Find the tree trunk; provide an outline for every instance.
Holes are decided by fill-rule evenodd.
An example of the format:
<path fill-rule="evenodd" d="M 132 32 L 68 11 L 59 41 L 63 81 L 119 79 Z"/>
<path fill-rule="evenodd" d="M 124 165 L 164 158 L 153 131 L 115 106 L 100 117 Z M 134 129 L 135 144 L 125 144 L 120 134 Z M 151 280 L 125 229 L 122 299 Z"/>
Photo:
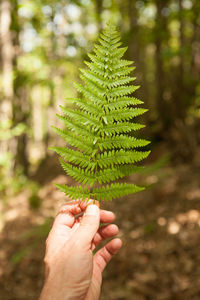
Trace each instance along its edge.
<path fill-rule="evenodd" d="M 129 45 L 128 49 L 129 53 L 129 56 L 131 60 L 135 61 L 136 67 L 139 65 L 139 38 L 138 40 L 139 36 L 138 32 L 139 30 L 137 19 L 138 21 L 138 13 L 136 7 L 136 1 L 134 0 L 129 0 L 128 5 L 129 24 L 130 28 L 129 35 Z"/>
<path fill-rule="evenodd" d="M 102 25 L 101 16 L 103 5 L 103 1 L 101 0 L 95 0 L 94 3 L 95 1 L 96 15 L 98 29 L 99 33 L 102 29 Z"/>
<path fill-rule="evenodd" d="M 193 35 L 192 42 L 192 56 L 191 71 L 193 75 L 197 80 L 199 79 L 200 67 L 200 38 L 199 40 L 200 34 L 200 2 L 199 0 L 195 0 L 194 2 L 193 9 L 194 17 L 193 21 L 194 25 Z"/>
<path fill-rule="evenodd" d="M 2 80 L 2 84 L 1 89 L 2 93 L 2 97 L 0 105 L 0 120 L 1 124 L 4 124 L 8 131 L 11 126 L 13 126 L 12 122 L 13 114 L 13 98 L 14 94 L 13 77 L 13 69 L 14 49 L 11 31 L 10 29 L 11 23 L 11 13 L 12 9 L 10 0 L 1 0 L 0 24 L 0 34 L 1 58 Z M 14 156 L 16 152 L 16 138 L 14 137 L 7 140 L 0 141 L 1 154 L 5 154 L 9 151 Z M 8 170 L 8 176 L 13 176 L 14 163 L 11 163 L 10 170 Z"/>
<path fill-rule="evenodd" d="M 176 107 L 176 117 L 181 119 L 182 120 L 182 122 L 185 117 L 186 109 L 185 101 L 184 82 L 184 60 L 185 56 L 184 53 L 185 47 L 184 28 L 183 8 L 182 0 L 178 0 L 179 8 L 179 19 L 180 25 L 179 36 L 179 44 L 180 54 L 179 56 L 180 60 L 178 68 L 178 74 L 175 86 L 174 85 L 174 89 L 173 98 L 177 100 L 173 102 Z"/>
<path fill-rule="evenodd" d="M 1 7 L 0 33 L 1 43 L 1 56 L 2 78 L 2 90 L 3 98 L 1 102 L 0 111 L 0 118 L 1 122 L 7 122 L 8 120 L 12 120 L 13 110 L 12 111 L 13 88 L 13 63 L 14 51 L 12 42 L 12 38 L 10 29 L 11 21 L 11 4 L 9 0 L 2 0 Z M 9 147 L 8 144 L 4 143 L 4 150 L 7 151 Z"/>
<path fill-rule="evenodd" d="M 167 1 L 159 0 L 155 0 L 156 7 L 157 9 L 156 24 L 154 29 L 155 31 L 155 44 L 156 48 L 155 53 L 156 77 L 156 104 L 158 116 L 158 118 L 161 128 L 161 130 L 164 130 L 168 125 L 168 117 L 169 119 L 166 103 L 164 99 L 165 83 L 165 75 L 162 57 L 162 46 L 164 38 L 164 36 L 167 32 L 167 28 L 166 23 L 162 14 L 162 12 L 167 3 L 165 2 Z"/>
<path fill-rule="evenodd" d="M 20 46 L 19 41 L 20 28 L 18 16 L 18 0 L 12 0 L 12 11 L 14 12 L 12 16 L 12 26 L 13 42 L 15 50 L 14 62 L 15 74 L 16 74 L 14 82 L 14 91 L 13 114 L 13 121 L 15 126 L 21 123 L 27 125 L 29 117 L 30 111 L 29 113 L 28 90 L 28 81 L 26 75 L 20 72 L 18 68 L 18 59 Z M 29 165 L 27 153 L 27 143 L 28 141 L 27 134 L 26 132 L 16 137 L 17 143 L 16 149 L 15 164 L 15 169 L 20 168 L 25 175 L 29 174 L 28 173 L 28 167 Z"/>

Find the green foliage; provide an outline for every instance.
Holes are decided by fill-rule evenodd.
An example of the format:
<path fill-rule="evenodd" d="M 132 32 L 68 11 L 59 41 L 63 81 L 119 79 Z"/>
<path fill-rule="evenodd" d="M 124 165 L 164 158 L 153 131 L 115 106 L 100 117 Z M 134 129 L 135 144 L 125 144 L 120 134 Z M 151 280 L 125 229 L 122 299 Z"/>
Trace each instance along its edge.
<path fill-rule="evenodd" d="M 1 196 L 5 196 L 6 194 L 10 194 L 18 192 L 24 184 L 26 180 L 25 176 L 22 174 L 21 170 L 17 170 L 13 176 L 9 174 L 14 157 L 11 151 L 1 151 L 0 154 L 0 194 Z M 2 147 L 3 143 L 8 142 L 15 137 L 19 136 L 24 133 L 27 129 L 26 125 L 24 123 L 20 123 L 15 126 L 14 127 L 12 121 L 8 120 L 7 121 L 1 122 L 0 123 L 0 143 Z"/>
<path fill-rule="evenodd" d="M 13 127 L 12 121 L 8 120 L 5 122 L 1 122 L 0 125 L 0 139 L 1 141 L 6 140 L 8 140 L 12 138 L 13 137 L 18 136 L 25 132 L 26 128 L 27 129 L 25 124 L 24 123 L 20 123 Z"/>
<path fill-rule="evenodd" d="M 132 137 L 126 134 L 144 127 L 144 125 L 132 122 L 132 119 L 146 112 L 146 109 L 135 107 L 143 102 L 130 95 L 139 87 L 131 84 L 136 78 L 129 75 L 133 71 L 132 62 L 122 59 L 127 48 L 120 48 L 120 37 L 113 24 L 108 24 L 106 28 L 101 35 L 99 40 L 99 44 L 94 46 L 94 54 L 88 54 L 92 62 L 85 62 L 89 69 L 80 69 L 81 74 L 80 77 L 85 84 L 74 84 L 80 94 L 82 94 L 82 98 L 67 99 L 70 105 L 66 107 L 61 107 L 64 116 L 58 115 L 58 118 L 65 124 L 66 130 L 54 128 L 56 132 L 68 143 L 69 147 L 55 147 L 51 148 L 61 156 L 60 163 L 67 174 L 72 177 L 82 185 L 71 187 L 64 185 L 57 185 L 58 188 L 71 198 L 76 199 L 92 198 L 99 200 L 110 200 L 143 190 L 143 188 L 132 184 L 115 183 L 115 181 L 141 169 L 133 164 L 144 159 L 149 155 L 149 151 L 134 150 L 147 145 L 150 142 Z M 75 103 L 75 109 L 71 108 Z"/>
<path fill-rule="evenodd" d="M 38 184 L 33 181 L 25 176 L 22 168 L 18 167 L 14 170 L 13 163 L 15 158 L 10 149 L 0 152 L 0 194 L 1 198 L 5 200 L 9 197 L 15 195 L 21 191 L 26 188 L 31 191 L 31 195 L 29 199 L 30 206 L 33 208 L 38 208 L 40 204 L 40 200 L 37 195 L 39 188 Z M 11 120 L 7 120 L 0 122 L 0 142 L 5 148 L 5 142 L 11 145 L 11 141 L 16 137 L 18 137 L 28 131 L 27 125 L 21 122 L 15 126 Z"/>

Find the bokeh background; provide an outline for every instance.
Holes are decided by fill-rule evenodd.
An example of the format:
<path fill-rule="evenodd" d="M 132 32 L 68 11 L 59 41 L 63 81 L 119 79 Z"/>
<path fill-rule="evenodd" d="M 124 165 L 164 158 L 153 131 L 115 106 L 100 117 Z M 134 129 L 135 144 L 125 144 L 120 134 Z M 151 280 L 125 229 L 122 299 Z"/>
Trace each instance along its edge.
<path fill-rule="evenodd" d="M 200 299 L 200 124 L 200 0 L 36 0 L 1 0 L 0 7 L 0 253 L 0 300 L 30 300 L 37 299 L 43 283 L 43 267 L 44 243 L 56 212 L 66 198 L 53 184 L 54 181 L 62 183 L 73 184 L 73 180 L 63 174 L 56 156 L 48 150 L 48 146 L 62 145 L 63 141 L 52 132 L 51 125 L 58 125 L 56 114 L 59 110 L 57 105 L 65 105 L 65 98 L 77 96 L 72 81 L 78 81 L 79 70 L 97 38 L 99 32 L 110 18 L 115 20 L 121 33 L 123 44 L 129 46 L 126 58 L 135 61 L 137 82 L 142 87 L 134 94 L 144 102 L 144 106 L 149 109 L 142 121 L 148 126 L 139 134 L 152 141 L 151 146 L 152 153 L 145 163 L 146 167 L 142 174 L 133 175 L 128 178 L 131 182 L 148 185 L 148 189 L 142 193 L 109 203 L 101 203 L 102 207 L 113 210 L 116 214 L 124 247 L 105 270 L 101 300 L 135 300 Z"/>

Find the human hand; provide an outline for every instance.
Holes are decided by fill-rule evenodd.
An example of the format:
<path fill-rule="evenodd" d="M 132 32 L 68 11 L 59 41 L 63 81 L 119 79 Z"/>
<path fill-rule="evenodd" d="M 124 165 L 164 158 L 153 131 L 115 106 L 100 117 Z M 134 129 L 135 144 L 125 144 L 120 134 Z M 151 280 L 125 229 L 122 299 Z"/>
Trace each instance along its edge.
<path fill-rule="evenodd" d="M 103 241 L 108 238 L 115 236 L 118 232 L 118 226 L 111 224 L 99 227 L 100 223 L 112 223 L 115 217 L 113 213 L 109 211 L 101 210 L 95 205 L 88 205 L 92 201 L 73 201 L 64 205 L 55 219 L 53 226 L 49 234 L 46 244 L 46 252 L 44 261 L 46 265 L 46 280 L 39 300 L 95 300 L 99 299 L 102 280 L 102 272 L 107 264 L 115 253 L 121 248 L 121 240 L 116 238 L 110 241 L 93 255 L 92 251 Z M 75 218 L 82 212 L 85 212 L 83 216 Z"/>

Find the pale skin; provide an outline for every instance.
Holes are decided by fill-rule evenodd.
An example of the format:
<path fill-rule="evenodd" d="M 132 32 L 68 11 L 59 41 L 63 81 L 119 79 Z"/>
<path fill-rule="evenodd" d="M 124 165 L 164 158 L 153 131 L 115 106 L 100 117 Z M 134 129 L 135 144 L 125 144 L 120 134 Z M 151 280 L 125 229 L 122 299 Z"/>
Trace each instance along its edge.
<path fill-rule="evenodd" d="M 102 272 L 114 254 L 116 254 L 121 247 L 123 242 L 118 238 L 114 238 L 101 248 L 93 255 L 93 251 L 100 243 L 109 238 L 117 236 L 118 231 L 118 227 L 112 223 L 115 218 L 114 214 L 110 211 L 102 210 L 91 200 L 87 201 L 73 201 L 63 205 L 55 220 L 46 242 L 46 252 L 44 260 L 46 267 L 45 283 L 41 294 L 39 300 L 99 300 L 102 281 Z M 100 222 L 108 224 L 100 227 Z M 84 215 L 76 217 L 82 213 Z"/>

